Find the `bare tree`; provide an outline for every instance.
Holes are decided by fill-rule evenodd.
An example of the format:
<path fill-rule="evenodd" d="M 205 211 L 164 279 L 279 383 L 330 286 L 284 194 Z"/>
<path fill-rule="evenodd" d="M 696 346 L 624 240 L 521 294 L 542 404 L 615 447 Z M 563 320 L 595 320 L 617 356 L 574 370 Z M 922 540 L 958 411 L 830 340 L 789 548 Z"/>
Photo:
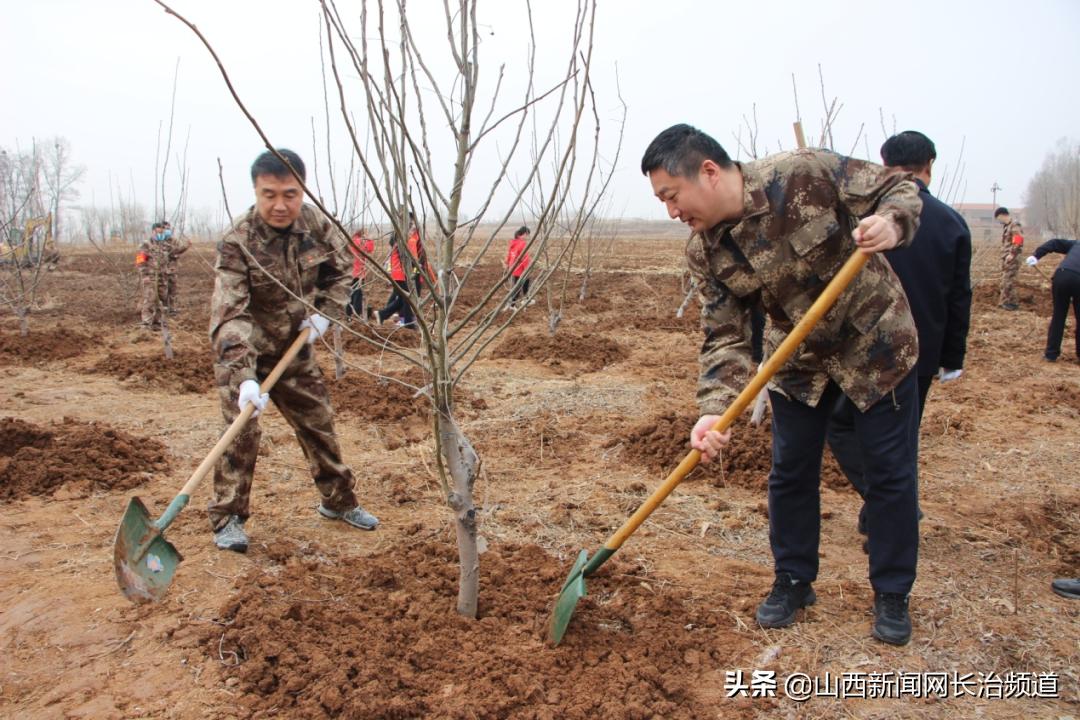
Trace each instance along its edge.
<path fill-rule="evenodd" d="M 34 140 L 29 151 L 14 151 L 0 150 L 0 236 L 3 244 L 0 248 L 0 306 L 7 306 L 18 318 L 21 336 L 29 333 L 29 315 L 37 305 L 37 293 L 44 276 L 43 271 L 54 266 L 58 258 L 53 239 L 56 217 L 49 209 L 58 206 L 65 193 L 70 197 L 74 191 L 75 176 L 66 186 L 63 182 L 71 174 L 65 171 L 65 161 L 59 149 L 66 146 L 66 142 L 56 138 L 52 143 L 57 152 L 51 165 L 47 164 L 43 145 Z M 55 170 L 56 190 L 53 203 L 42 187 L 48 187 L 47 169 Z"/>
<path fill-rule="evenodd" d="M 531 2 L 522 2 L 529 34 L 522 66 L 523 91 L 508 103 L 502 96 L 506 66 L 481 78 L 481 35 L 476 0 L 444 0 L 445 47 L 419 41 L 404 1 L 360 6 L 359 28 L 347 26 L 334 0 L 321 0 L 325 47 L 345 133 L 374 198 L 377 213 L 395 232 L 410 291 L 406 300 L 418 317 L 419 349 L 385 339 L 383 348 L 414 364 L 422 380 L 416 388 L 431 400 L 438 474 L 446 500 L 454 515 L 460 564 L 457 611 L 475 618 L 479 585 L 479 560 L 473 491 L 481 460 L 455 418 L 455 389 L 465 373 L 521 311 L 501 312 L 510 300 L 502 290 L 511 270 L 492 278 L 478 270 L 502 251 L 495 238 L 515 218 L 524 215 L 525 199 L 541 187 L 527 251 L 538 256 L 557 235 L 564 244 L 558 257 L 567 257 L 606 187 L 612 168 L 599 151 L 600 123 L 591 79 L 595 1 L 577 1 L 560 79 L 545 88 L 535 87 L 536 40 Z M 404 247 L 413 217 L 431 244 L 434 279 L 424 300 L 414 279 L 421 270 Z M 274 146 L 242 102 L 212 46 L 192 24 L 159 0 L 153 0 L 194 30 L 214 57 L 237 103 L 271 150 Z M 553 275 L 557 263 L 537 270 L 531 294 Z M 462 288 L 474 283 L 482 289 L 479 299 L 469 306 L 462 299 Z M 306 194 L 324 213 L 338 222 L 309 188 Z M 568 207 L 574 209 L 563 232 L 555 232 Z M 594 119 L 592 136 L 582 130 L 586 112 Z M 370 267 L 386 279 L 386 272 L 365 253 Z M 496 167 L 481 169 L 481 158 L 496 158 Z M 545 67 L 556 61 L 548 55 Z"/>
<path fill-rule="evenodd" d="M 1027 221 L 1031 224 L 1045 227 L 1050 233 L 1075 238 L 1080 237 L 1080 144 L 1062 139 L 1046 157 L 1042 166 L 1029 183 L 1025 197 L 1026 203 Z"/>

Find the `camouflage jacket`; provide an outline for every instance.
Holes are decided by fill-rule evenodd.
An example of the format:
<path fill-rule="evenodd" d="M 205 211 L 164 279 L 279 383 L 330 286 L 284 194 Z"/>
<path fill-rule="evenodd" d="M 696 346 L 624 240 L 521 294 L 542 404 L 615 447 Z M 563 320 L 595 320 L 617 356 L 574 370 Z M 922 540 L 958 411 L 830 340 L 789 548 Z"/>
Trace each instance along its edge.
<path fill-rule="evenodd" d="M 151 275 L 159 273 L 164 275 L 175 274 L 178 269 L 177 257 L 188 250 L 191 242 L 174 237 L 159 241 L 150 236 L 139 246 L 137 258 L 141 255 L 146 259 L 142 262 L 137 262 L 140 274 Z"/>
<path fill-rule="evenodd" d="M 215 360 L 215 376 L 219 386 L 236 385 L 247 379 L 256 379 L 257 361 L 274 362 L 297 336 L 301 322 L 314 311 L 333 320 L 341 319 L 350 293 L 350 258 L 346 239 L 329 220 L 314 208 L 305 204 L 299 217 L 287 231 L 279 231 L 265 224 L 252 206 L 245 215 L 236 218 L 218 245 L 209 329 Z"/>
<path fill-rule="evenodd" d="M 177 258 L 185 252 L 191 247 L 191 241 L 186 238 L 182 239 L 176 236 L 174 236 L 165 241 L 169 245 L 166 257 L 165 270 L 166 274 L 176 274 L 178 271 L 178 262 Z"/>
<path fill-rule="evenodd" d="M 1002 258 L 1007 260 L 1021 255 L 1023 244 L 1023 232 L 1021 224 L 1017 220 L 1012 220 L 1003 227 L 1001 246 Z M 1020 238 L 1017 243 L 1014 238 Z"/>
<path fill-rule="evenodd" d="M 698 280 L 702 305 L 702 324 L 706 335 L 700 354 L 698 400 L 702 414 L 721 414 L 747 383 L 754 369 L 750 356 L 750 307 L 759 303 L 774 322 L 765 342 L 772 353 L 856 248 L 851 232 L 860 218 L 876 213 L 893 217 L 901 230 L 900 247 L 912 242 L 921 207 L 917 186 L 904 174 L 890 174 L 878 165 L 819 150 L 798 150 L 739 165 L 744 179 L 743 215 L 737 223 L 724 223 L 691 238 L 687 251 L 690 269 Z M 915 365 L 919 353 L 916 330 L 902 286 L 885 259 L 876 253 L 770 384 L 771 388 L 805 404 L 816 406 L 831 378 L 862 411 L 868 408 L 897 385 Z"/>

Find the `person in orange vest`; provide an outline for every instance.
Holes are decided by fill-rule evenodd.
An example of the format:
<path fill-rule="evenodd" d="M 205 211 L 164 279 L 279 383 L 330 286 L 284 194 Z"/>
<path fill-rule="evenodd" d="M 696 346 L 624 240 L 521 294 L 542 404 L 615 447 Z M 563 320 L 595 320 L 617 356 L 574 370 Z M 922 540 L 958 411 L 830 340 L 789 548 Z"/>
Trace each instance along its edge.
<path fill-rule="evenodd" d="M 511 270 L 511 280 L 513 288 L 510 300 L 511 306 L 523 306 L 528 302 L 529 280 L 526 273 L 531 264 L 531 259 L 526 250 L 530 229 L 526 226 L 522 226 L 515 233 L 509 244 L 506 258 L 504 262 L 504 267 Z"/>
<path fill-rule="evenodd" d="M 361 252 L 371 255 L 374 251 L 374 240 L 366 236 L 361 228 L 353 234 L 349 248 L 353 256 L 351 293 L 349 303 L 346 307 L 346 317 L 364 317 L 363 308 L 363 282 L 366 278 L 366 259 Z"/>
<path fill-rule="evenodd" d="M 390 296 L 385 307 L 372 313 L 376 324 L 380 324 L 397 312 L 399 316 L 398 326 L 414 330 L 416 326 L 412 310 L 404 298 L 409 292 L 409 286 L 406 277 L 405 267 L 398 250 L 397 235 L 393 234 L 390 241 L 390 273 L 393 284 Z M 424 276 L 433 286 L 436 280 L 434 272 L 428 262 L 419 232 L 414 222 L 411 221 L 406 246 L 411 258 L 410 268 L 412 272 L 413 283 L 419 295 L 422 289 Z"/>
<path fill-rule="evenodd" d="M 373 318 L 376 324 L 380 324 L 396 313 L 399 317 L 399 325 L 411 327 L 413 322 L 411 309 L 404 299 L 408 291 L 405 272 L 398 251 L 397 233 L 391 235 L 389 239 L 390 255 L 389 261 L 391 281 L 392 281 L 391 292 L 386 304 L 382 309 L 373 311 Z"/>

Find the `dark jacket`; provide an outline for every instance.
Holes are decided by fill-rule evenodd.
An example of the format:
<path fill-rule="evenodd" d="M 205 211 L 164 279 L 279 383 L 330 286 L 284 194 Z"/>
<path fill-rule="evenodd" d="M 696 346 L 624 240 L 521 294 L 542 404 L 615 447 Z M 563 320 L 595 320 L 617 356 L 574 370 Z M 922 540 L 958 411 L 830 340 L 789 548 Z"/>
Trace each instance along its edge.
<path fill-rule="evenodd" d="M 1058 266 L 1058 270 L 1069 270 L 1080 274 L 1080 241 L 1056 238 L 1048 241 L 1037 248 L 1033 254 L 1037 259 L 1041 259 L 1044 255 L 1051 253 L 1063 253 L 1065 257 Z"/>
<path fill-rule="evenodd" d="M 965 356 L 972 294 L 970 282 L 971 238 L 967 224 L 955 210 L 931 195 L 922 181 L 916 179 L 922 204 L 918 229 L 911 246 L 884 253 L 906 292 L 918 333 L 919 343 L 919 359 L 916 367 L 918 376 L 933 376 L 941 366 L 951 370 L 962 368 Z"/>

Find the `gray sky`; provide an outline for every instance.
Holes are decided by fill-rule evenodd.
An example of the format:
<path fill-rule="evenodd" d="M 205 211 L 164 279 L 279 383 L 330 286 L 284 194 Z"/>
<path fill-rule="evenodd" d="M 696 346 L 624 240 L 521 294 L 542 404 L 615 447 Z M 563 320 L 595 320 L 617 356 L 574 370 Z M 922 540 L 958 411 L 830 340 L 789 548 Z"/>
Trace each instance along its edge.
<path fill-rule="evenodd" d="M 938 145 L 937 175 L 954 172 L 963 139 L 966 189 L 956 200 L 991 202 L 990 185 L 1000 183 L 999 204 L 1022 205 L 1027 183 L 1059 139 L 1079 137 L 1080 91 L 1072 75 L 1080 68 L 1080 3 L 1074 0 L 857 2 L 836 0 L 748 2 L 672 0 L 600 0 L 593 71 L 600 108 L 614 134 L 618 116 L 614 68 L 629 112 L 622 158 L 609 194 L 608 214 L 650 218 L 666 217 L 637 168 L 642 152 L 655 133 L 676 122 L 689 122 L 713 134 L 735 157 L 739 150 L 734 137 L 756 103 L 759 154 L 793 147 L 793 72 L 808 140 L 816 143 L 824 114 L 817 64 L 823 68 L 826 95 L 844 103 L 833 130 L 836 151 L 875 159 L 883 137 L 879 110 L 889 131 L 920 129 Z M 0 145 L 9 149 L 58 134 L 71 142 L 75 161 L 88 168 L 79 203 L 109 206 L 110 188 L 153 209 L 155 152 L 160 125 L 168 122 L 174 71 L 180 57 L 171 160 L 187 146 L 190 207 L 220 208 L 217 157 L 224 163 L 229 204 L 236 213 L 252 200 L 246 169 L 262 144 L 233 102 L 211 58 L 192 33 L 150 0 L 0 0 L 3 20 Z M 199 26 L 221 56 L 240 94 L 277 145 L 293 147 L 312 164 L 312 120 L 323 123 L 316 0 L 173 0 L 172 6 Z M 521 65 L 525 43 L 522 4 L 516 0 L 481 0 L 479 16 L 489 32 L 481 46 L 482 80 L 491 85 L 499 62 Z M 542 48 L 539 54 L 541 81 L 555 77 L 564 57 L 557 49 L 573 5 L 567 0 L 534 2 Z M 442 31 L 442 0 L 410 0 L 411 20 L 435 47 Z M 338 0 L 345 18 L 359 17 L 360 0 Z M 166 201 L 173 204 L 179 187 L 171 173 Z M 325 163 L 325 141 L 320 132 L 318 162 Z M 334 151 L 339 167 L 348 163 L 344 149 Z M 339 132 L 332 145 L 344 148 Z"/>

